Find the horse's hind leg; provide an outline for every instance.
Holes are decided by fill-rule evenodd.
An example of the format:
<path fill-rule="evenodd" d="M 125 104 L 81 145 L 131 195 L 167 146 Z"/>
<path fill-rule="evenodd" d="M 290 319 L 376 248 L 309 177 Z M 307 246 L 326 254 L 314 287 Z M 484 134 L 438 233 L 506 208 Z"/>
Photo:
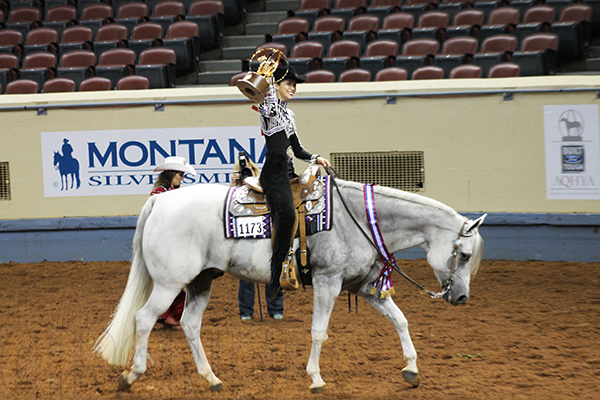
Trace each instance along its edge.
<path fill-rule="evenodd" d="M 200 333 L 203 314 L 205 311 L 209 301 L 212 283 L 215 273 L 211 271 L 204 271 L 191 283 L 187 287 L 187 298 L 184 312 L 180 323 L 184 331 L 199 373 L 203 377 L 208 381 L 211 391 L 218 391 L 222 388 L 222 383 L 215 375 L 212 370 L 205 353 L 200 338 Z"/>
<path fill-rule="evenodd" d="M 313 317 L 311 333 L 312 339 L 311 351 L 307 365 L 306 370 L 313 382 L 310 386 L 312 393 L 320 393 L 326 385 L 321 376 L 319 362 L 322 344 L 328 339 L 327 330 L 330 317 L 335 301 L 341 290 L 341 281 L 337 282 L 332 282 L 333 280 L 326 282 L 315 279 L 313 281 L 313 290 L 314 294 L 313 299 Z"/>
<path fill-rule="evenodd" d="M 147 302 L 135 315 L 136 329 L 136 349 L 133 361 L 134 363 L 129 373 L 125 370 L 119 379 L 118 390 L 128 390 L 135 380 L 145 372 L 147 367 L 148 347 L 148 342 L 151 331 L 159 316 L 167 310 L 177 295 L 179 294 L 180 290 L 169 290 L 155 286 Z"/>
<path fill-rule="evenodd" d="M 381 299 L 376 296 L 368 295 L 365 298 L 369 304 L 389 319 L 394 325 L 399 335 L 405 360 L 408 364 L 402 371 L 403 378 L 414 387 L 418 386 L 420 382 L 418 374 L 417 361 L 417 354 L 409 334 L 407 320 L 404 315 L 390 297 Z"/>

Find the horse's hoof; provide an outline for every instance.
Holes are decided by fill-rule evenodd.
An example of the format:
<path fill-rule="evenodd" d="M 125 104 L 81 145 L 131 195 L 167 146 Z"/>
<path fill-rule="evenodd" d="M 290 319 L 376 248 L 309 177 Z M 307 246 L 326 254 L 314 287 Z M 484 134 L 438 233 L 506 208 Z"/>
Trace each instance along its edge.
<path fill-rule="evenodd" d="M 119 378 L 118 381 L 118 386 L 117 390 L 123 392 L 129 391 L 131 386 L 127 382 L 127 375 L 125 371 Z"/>
<path fill-rule="evenodd" d="M 326 385 L 324 383 L 322 386 L 312 387 L 310 389 L 312 394 L 318 394 L 322 393 Z"/>
<path fill-rule="evenodd" d="M 219 392 L 222 388 L 222 383 L 220 383 L 210 386 L 210 391 L 215 392 Z"/>
<path fill-rule="evenodd" d="M 419 378 L 418 373 L 412 372 L 413 371 L 404 370 L 402 373 L 403 378 L 414 387 L 418 387 L 420 383 L 420 379 Z"/>

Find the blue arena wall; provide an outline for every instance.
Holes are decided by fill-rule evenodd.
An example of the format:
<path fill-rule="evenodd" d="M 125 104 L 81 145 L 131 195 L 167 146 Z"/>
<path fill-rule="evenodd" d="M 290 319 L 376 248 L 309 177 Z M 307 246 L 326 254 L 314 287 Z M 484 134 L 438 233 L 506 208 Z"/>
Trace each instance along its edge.
<path fill-rule="evenodd" d="M 129 260 L 131 256 L 131 245 L 137 217 L 105 217 L 38 219 L 0 220 L 0 262 L 15 262 L 19 263 L 47 261 L 114 261 Z M 583 262 L 600 262 L 600 213 L 565 214 L 517 213 L 490 213 L 479 230 L 485 242 L 484 259 L 525 261 L 529 260 Z M 409 259 L 424 258 L 425 254 L 421 249 L 412 249 L 395 254 L 398 258 Z M 481 213 L 462 213 L 468 218 L 477 218 Z"/>

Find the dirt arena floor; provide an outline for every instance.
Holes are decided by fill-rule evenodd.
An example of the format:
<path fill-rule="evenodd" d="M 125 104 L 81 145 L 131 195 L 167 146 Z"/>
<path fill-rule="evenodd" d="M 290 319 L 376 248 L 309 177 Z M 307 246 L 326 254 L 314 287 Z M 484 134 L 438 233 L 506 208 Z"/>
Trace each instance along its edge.
<path fill-rule="evenodd" d="M 227 275 L 214 282 L 211 304 L 205 315 L 201 336 L 212 368 L 225 385 L 220 393 L 212 393 L 197 373 L 184 334 L 156 327 L 150 339 L 149 351 L 152 359 L 146 374 L 135 383 L 129 393 L 116 393 L 117 378 L 123 369 L 109 365 L 92 352 L 94 342 L 107 325 L 111 314 L 125 287 L 129 266 L 127 262 L 0 264 L 0 399 L 386 399 L 600 399 L 600 264 L 484 261 L 472 286 L 472 297 L 467 305 L 456 307 L 421 294 L 399 276 L 395 277 L 397 294 L 393 297 L 408 318 L 412 338 L 418 351 L 421 386 L 413 390 L 403 381 L 400 372 L 405 365 L 398 337 L 391 323 L 359 298 L 357 314 L 352 296 L 352 312 L 348 314 L 348 296 L 344 291 L 338 299 L 329 327 L 329 339 L 322 350 L 321 373 L 328 386 L 322 394 L 311 395 L 305 368 L 310 349 L 312 289 L 285 294 L 285 318 L 279 322 L 268 317 L 261 323 L 257 307 L 253 320 L 241 322 L 237 307 L 237 281 Z M 432 271 L 424 261 L 401 262 L 401 266 L 408 274 L 432 289 L 438 289 Z"/>

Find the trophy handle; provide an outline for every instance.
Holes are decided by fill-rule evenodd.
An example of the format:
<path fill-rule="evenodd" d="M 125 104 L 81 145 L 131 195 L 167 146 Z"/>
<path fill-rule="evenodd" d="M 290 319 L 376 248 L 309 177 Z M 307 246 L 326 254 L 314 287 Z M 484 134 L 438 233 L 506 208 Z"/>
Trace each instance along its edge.
<path fill-rule="evenodd" d="M 256 58 L 260 63 L 256 72 L 250 70 L 247 75 L 235 84 L 241 92 L 243 94 L 251 100 L 258 103 L 262 102 L 270 84 L 279 82 L 287 75 L 287 71 L 280 80 L 276 81 L 273 75 L 282 62 L 282 58 L 287 63 L 287 58 L 280 50 L 272 48 L 263 48 L 254 53 L 250 60 L 250 64 Z M 286 68 L 289 69 L 289 63 Z M 264 53 L 271 52 L 266 55 Z"/>

